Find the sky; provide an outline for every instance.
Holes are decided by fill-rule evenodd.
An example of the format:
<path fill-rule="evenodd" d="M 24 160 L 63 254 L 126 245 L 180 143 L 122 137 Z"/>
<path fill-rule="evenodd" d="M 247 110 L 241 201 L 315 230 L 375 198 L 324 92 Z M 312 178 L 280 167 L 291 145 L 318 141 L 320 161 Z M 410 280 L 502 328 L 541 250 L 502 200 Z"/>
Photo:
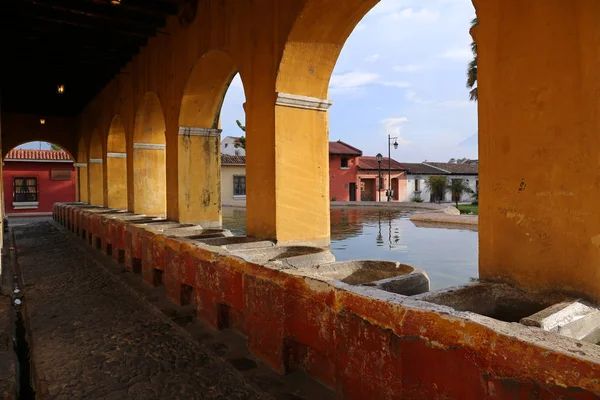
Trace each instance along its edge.
<path fill-rule="evenodd" d="M 468 91 L 465 86 L 467 64 L 471 60 L 469 27 L 475 13 L 471 0 L 382 0 L 365 17 L 350 36 L 341 53 L 330 83 L 330 98 L 334 103 L 329 112 L 330 128 L 330 140 L 341 140 L 361 149 L 365 155 L 387 154 L 387 135 L 398 136 L 398 150 L 392 150 L 392 158 L 406 162 L 447 161 L 451 158 L 477 158 L 477 104 L 468 100 Z M 222 112 L 223 136 L 238 136 L 242 134 L 234 120 L 244 118 L 243 104 L 244 100 L 241 82 L 236 77 L 225 99 Z"/>
<path fill-rule="evenodd" d="M 469 27 L 475 13 L 471 0 L 382 0 L 365 17 L 350 36 L 342 51 L 331 79 L 329 98 L 334 102 L 329 112 L 330 128 L 330 140 L 341 140 L 361 149 L 365 155 L 387 154 L 387 134 L 398 137 L 398 150 L 392 150 L 392 158 L 403 162 L 447 161 L 451 158 L 477 158 L 477 104 L 468 100 L 468 91 L 465 86 L 467 64 L 471 60 Z M 236 76 L 225 98 L 221 119 L 223 130 L 222 137 L 243 135 L 234 121 L 245 119 L 242 105 L 245 101 L 241 80 Z M 39 148 L 39 144 L 32 144 L 28 148 Z"/>

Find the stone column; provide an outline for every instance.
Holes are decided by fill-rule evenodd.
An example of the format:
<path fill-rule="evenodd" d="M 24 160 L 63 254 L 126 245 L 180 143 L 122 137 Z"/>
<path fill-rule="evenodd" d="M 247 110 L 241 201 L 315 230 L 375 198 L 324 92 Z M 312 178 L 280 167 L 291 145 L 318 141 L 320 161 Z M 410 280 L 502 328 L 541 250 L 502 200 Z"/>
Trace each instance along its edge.
<path fill-rule="evenodd" d="M 133 160 L 134 172 L 133 176 L 134 198 L 134 207 L 133 212 L 138 214 L 157 215 L 165 215 L 166 211 L 166 180 L 165 155 L 166 145 L 162 144 L 144 143 L 133 143 Z"/>
<path fill-rule="evenodd" d="M 222 225 L 221 202 L 221 186 L 220 129 L 199 128 L 183 126 L 179 128 L 178 143 L 178 200 L 179 222 L 200 224 L 204 228 L 218 228 Z"/>
<path fill-rule="evenodd" d="M 108 207 L 118 209 L 127 209 L 127 160 L 126 153 L 122 152 L 107 152 L 107 187 Z"/>
<path fill-rule="evenodd" d="M 267 100 L 259 104 L 249 100 L 246 105 L 247 114 L 247 230 L 249 235 L 276 240 L 282 243 L 309 243 L 323 245 L 329 245 L 330 228 L 329 217 L 328 137 L 327 133 L 328 119 L 327 111 L 331 105 L 330 101 L 322 99 L 283 93 L 278 93 L 274 110 L 269 116 L 263 107 L 267 107 Z"/>
<path fill-rule="evenodd" d="M 85 203 L 89 203 L 89 198 L 88 173 L 87 169 L 88 165 L 87 163 L 73 163 L 76 168 L 78 183 L 77 185 L 78 189 L 78 200 Z"/>
<path fill-rule="evenodd" d="M 474 0 L 480 24 L 473 32 L 478 44 L 479 87 L 480 227 L 480 278 L 507 281 L 532 291 L 570 291 L 600 302 L 600 213 L 597 206 L 600 193 L 600 81 L 597 74 L 600 69 L 600 2 L 596 0 Z"/>
<path fill-rule="evenodd" d="M 104 205 L 104 193 L 103 186 L 104 188 L 103 171 L 103 160 L 100 158 L 90 158 L 88 162 L 89 166 L 88 168 L 89 178 L 89 200 L 90 204 L 95 205 Z"/>

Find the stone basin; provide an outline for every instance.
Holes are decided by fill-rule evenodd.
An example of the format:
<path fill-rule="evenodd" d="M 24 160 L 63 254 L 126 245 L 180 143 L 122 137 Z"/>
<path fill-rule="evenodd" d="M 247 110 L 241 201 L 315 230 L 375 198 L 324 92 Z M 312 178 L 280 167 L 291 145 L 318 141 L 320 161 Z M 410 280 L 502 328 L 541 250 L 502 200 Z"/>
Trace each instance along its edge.
<path fill-rule="evenodd" d="M 231 253 L 258 264 L 268 264 L 272 267 L 289 268 L 298 268 L 316 266 L 321 264 L 334 262 L 335 258 L 329 249 L 309 246 L 277 246 L 235 250 Z"/>
<path fill-rule="evenodd" d="M 337 280 L 350 285 L 359 285 L 375 287 L 382 290 L 403 295 L 410 296 L 423 293 L 429 291 L 430 283 L 428 276 L 422 269 L 392 261 L 361 260 L 359 261 L 351 261 L 337 262 L 319 265 L 315 268 L 299 269 L 297 273 L 319 279 L 333 280 Z"/>
<path fill-rule="evenodd" d="M 550 306 L 566 301 L 570 299 L 567 295 L 559 293 L 546 294 L 527 292 L 507 284 L 488 282 L 482 282 L 455 288 L 444 289 L 417 296 L 417 299 L 441 305 L 448 306 L 458 311 L 467 311 L 505 322 L 519 322 L 523 319 L 533 315 Z"/>
<path fill-rule="evenodd" d="M 231 232 L 229 230 L 221 229 L 204 229 L 198 225 L 195 225 L 187 227 L 182 227 L 171 229 L 165 231 L 165 235 L 169 237 L 182 237 L 194 240 L 194 239 L 199 238 L 208 238 L 206 237 L 214 238 L 218 237 L 231 236 Z"/>
<path fill-rule="evenodd" d="M 147 230 L 155 232 L 165 232 L 163 231 L 180 228 L 192 227 L 196 225 L 190 224 L 184 224 L 177 222 L 173 221 L 169 221 L 165 219 L 161 220 L 155 220 L 148 222 L 140 223 L 142 222 L 135 222 L 134 224 L 142 227 Z"/>
<path fill-rule="evenodd" d="M 252 249 L 268 247 L 272 247 L 275 245 L 273 242 L 259 239 L 253 237 L 243 236 L 228 236 L 230 237 L 212 238 L 198 239 L 198 241 L 208 245 L 221 247 L 227 250 L 233 251 L 236 250 Z"/>

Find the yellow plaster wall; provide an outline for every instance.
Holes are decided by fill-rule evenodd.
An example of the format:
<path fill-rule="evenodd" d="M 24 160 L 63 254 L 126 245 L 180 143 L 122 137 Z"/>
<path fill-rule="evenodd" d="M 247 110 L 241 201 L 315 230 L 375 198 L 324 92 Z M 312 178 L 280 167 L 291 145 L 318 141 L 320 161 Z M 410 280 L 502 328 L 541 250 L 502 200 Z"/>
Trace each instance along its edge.
<path fill-rule="evenodd" d="M 291 1 L 269 0 L 225 0 L 217 2 L 199 2 L 197 16 L 189 26 L 181 26 L 177 18 L 169 18 L 164 29 L 170 34 L 155 36 L 124 69 L 87 107 L 80 117 L 80 133 L 96 128 L 105 135 L 115 114 L 121 116 L 128 139 L 137 131 L 135 117 L 146 94 L 152 92 L 158 97 L 165 125 L 166 145 L 166 208 L 169 218 L 178 219 L 180 215 L 179 164 L 180 151 L 178 134 L 182 97 L 194 67 L 203 55 L 216 50 L 227 54 L 241 75 L 246 95 L 248 210 L 248 232 L 261 237 L 284 240 L 328 240 L 329 232 L 327 197 L 327 174 L 328 162 L 326 154 L 327 116 L 310 116 L 308 121 L 285 121 L 281 118 L 298 118 L 302 113 L 275 110 L 276 91 L 326 97 L 326 86 L 340 50 L 347 37 L 363 16 L 378 0 L 349 0 L 342 2 L 330 0 L 301 0 Z M 135 157 L 128 157 L 128 205 L 135 209 L 138 178 L 145 167 L 137 164 L 130 139 L 126 150 Z M 316 140 L 315 143 L 291 143 L 292 134 L 280 130 L 294 127 L 295 123 L 316 130 L 307 136 L 301 135 L 295 140 Z M 317 162 L 313 164 L 303 163 L 305 168 L 288 170 L 301 153 L 314 149 L 324 157 L 310 156 Z M 290 177 L 305 182 L 316 179 L 308 193 L 304 187 L 302 200 L 291 198 L 297 190 L 291 182 Z M 217 84 L 206 86 L 203 90 L 213 91 L 207 104 L 213 104 L 212 99 L 221 95 Z M 303 77 L 300 84 L 291 84 L 299 77 Z M 282 57 L 287 68 L 282 69 Z M 316 188 L 322 181 L 326 186 Z"/>
<path fill-rule="evenodd" d="M 89 200 L 88 170 L 88 167 L 77 167 L 78 182 L 79 194 L 79 201 L 87 203 Z M 88 163 L 88 159 L 87 154 L 88 154 L 86 142 L 82 137 L 79 142 L 77 156 L 77 163 L 86 164 Z"/>
<path fill-rule="evenodd" d="M 480 278 L 506 280 L 531 290 L 563 290 L 575 292 L 600 302 L 600 214 L 598 210 L 598 196 L 600 192 L 600 81 L 597 76 L 600 65 L 600 2 L 593 0 L 475 0 L 480 23 L 474 34 L 478 42 L 479 58 L 479 105 L 480 209 L 479 213 L 480 263 Z"/>
<path fill-rule="evenodd" d="M 237 200 L 233 198 L 233 175 L 242 176 L 246 176 L 246 171 L 245 166 L 241 165 L 222 165 L 221 170 L 221 197 L 224 202 L 234 202 L 238 201 L 243 204 L 244 200 Z"/>
<path fill-rule="evenodd" d="M 128 205 L 127 198 L 127 159 L 110 157 L 106 156 L 107 195 L 108 207 L 118 209 L 127 209 Z M 127 150 L 125 129 L 118 114 L 113 120 L 110 127 L 107 140 L 107 153 L 126 153 Z"/>
<path fill-rule="evenodd" d="M 138 148 L 133 148 L 133 192 L 134 202 L 133 211 L 140 214 L 157 215 L 166 215 L 166 149 Z M 150 92 L 146 94 L 137 114 L 133 144 L 165 145 L 165 124 L 160 101 L 155 93 Z"/>
<path fill-rule="evenodd" d="M 89 159 L 96 159 L 103 160 L 103 155 L 104 153 L 102 143 L 102 139 L 99 132 L 95 130 L 92 135 L 90 145 L 89 155 L 87 170 L 88 170 L 89 196 L 89 202 L 93 205 L 104 205 L 104 174 L 103 163 L 93 163 L 89 161 Z"/>

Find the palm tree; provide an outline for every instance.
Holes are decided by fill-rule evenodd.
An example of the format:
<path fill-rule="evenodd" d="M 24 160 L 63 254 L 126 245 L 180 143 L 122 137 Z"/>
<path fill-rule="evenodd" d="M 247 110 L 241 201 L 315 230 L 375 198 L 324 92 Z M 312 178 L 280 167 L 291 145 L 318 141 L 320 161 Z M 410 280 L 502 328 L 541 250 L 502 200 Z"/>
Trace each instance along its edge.
<path fill-rule="evenodd" d="M 434 202 L 440 203 L 445 197 L 445 195 L 448 190 L 448 181 L 446 177 L 438 176 L 431 176 L 426 180 L 426 185 L 432 197 Z"/>
<path fill-rule="evenodd" d="M 239 138 L 239 144 L 244 150 L 245 148 L 246 143 L 245 139 L 245 136 L 243 136 Z M 246 128 L 244 124 L 243 126 L 242 123 L 238 120 L 236 120 L 236 122 L 239 128 L 244 132 L 246 132 Z"/>
<path fill-rule="evenodd" d="M 458 203 L 461 199 L 464 193 L 472 194 L 473 191 L 466 182 L 463 181 L 463 179 L 452 179 L 450 187 L 450 191 L 452 195 L 452 198 L 455 203 L 456 207 L 458 207 Z"/>
<path fill-rule="evenodd" d="M 471 89 L 469 93 L 469 97 L 471 101 L 478 101 L 477 75 L 478 77 L 478 56 L 477 45 L 474 40 L 471 44 L 471 50 L 473 54 L 474 58 L 468 65 L 467 74 L 467 81 L 466 85 L 468 89 Z M 471 23 L 471 28 L 472 28 L 478 25 L 478 19 L 474 18 Z"/>

